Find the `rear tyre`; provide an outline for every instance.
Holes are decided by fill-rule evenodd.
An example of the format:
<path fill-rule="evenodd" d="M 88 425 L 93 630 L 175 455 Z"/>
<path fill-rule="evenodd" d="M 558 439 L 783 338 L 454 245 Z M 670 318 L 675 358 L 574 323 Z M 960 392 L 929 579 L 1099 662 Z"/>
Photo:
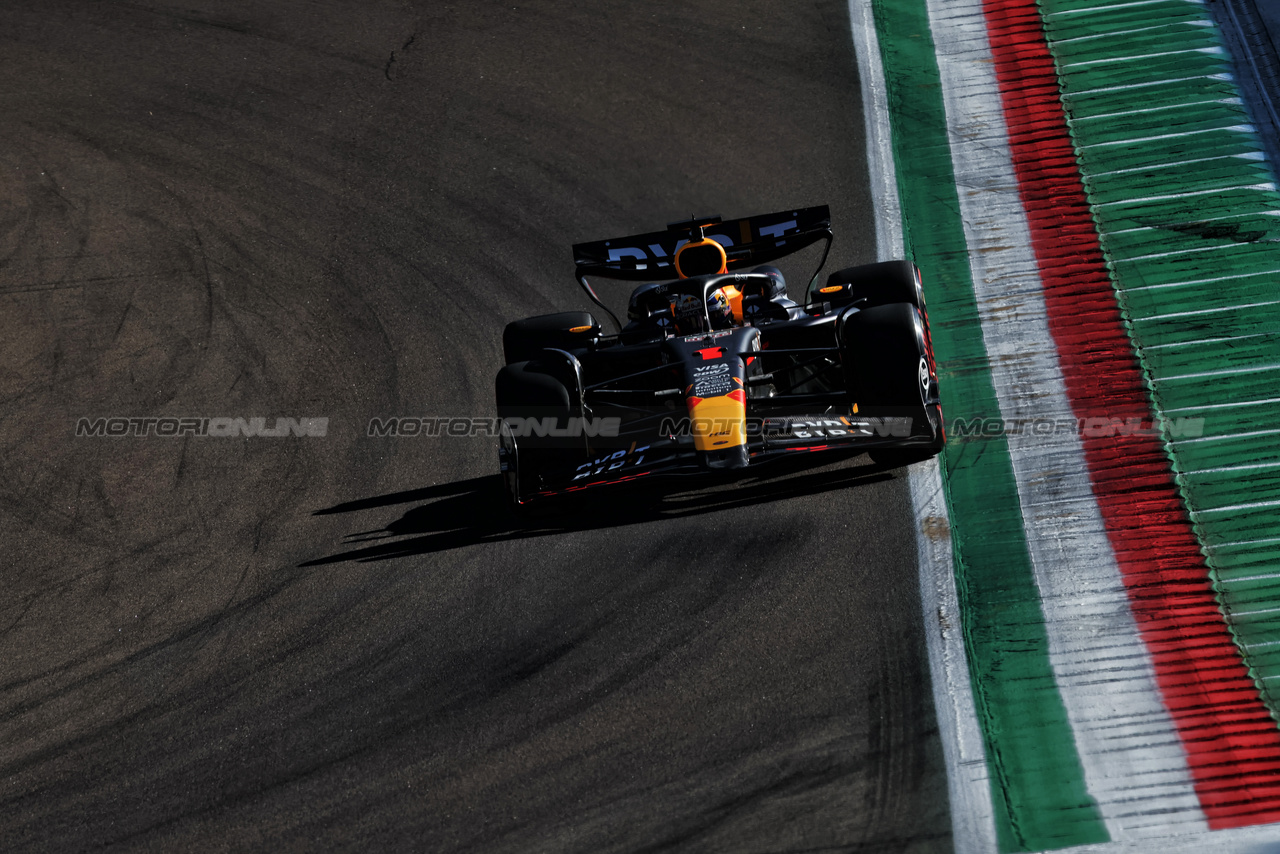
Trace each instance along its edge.
<path fill-rule="evenodd" d="M 507 364 L 535 359 L 545 348 L 570 349 L 586 346 L 589 341 L 601 335 L 600 323 L 589 312 L 575 311 L 532 317 L 510 323 L 504 329 L 503 339 L 504 355 Z"/>
<path fill-rule="evenodd" d="M 828 278 L 825 290 L 838 287 L 840 290 L 810 296 L 830 302 L 835 306 L 849 305 L 859 300 L 866 300 L 860 304 L 864 309 L 897 303 L 909 303 L 924 315 L 925 306 L 919 271 L 910 261 L 897 260 L 848 268 L 834 272 Z"/>

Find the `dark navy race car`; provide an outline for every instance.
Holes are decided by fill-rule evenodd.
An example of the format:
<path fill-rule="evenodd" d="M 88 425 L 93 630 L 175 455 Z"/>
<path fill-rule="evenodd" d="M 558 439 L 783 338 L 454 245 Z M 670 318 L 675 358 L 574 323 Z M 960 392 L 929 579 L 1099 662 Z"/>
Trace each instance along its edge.
<path fill-rule="evenodd" d="M 607 334 L 593 314 L 576 310 L 511 322 L 503 333 L 505 364 L 496 378 L 497 409 L 501 420 L 500 464 L 512 501 L 521 506 L 560 494 L 659 476 L 744 470 L 775 458 L 830 450 L 867 451 L 878 464 L 899 465 L 937 455 L 945 439 L 920 273 L 909 261 L 891 261 L 836 271 L 820 286 L 815 272 L 801 304 L 789 298 L 782 272 L 766 263 L 825 240 L 819 273 L 832 243 L 829 208 L 818 206 L 727 221 L 711 216 L 671 224 L 663 231 L 573 246 L 578 281 L 615 327 Z M 589 278 L 645 282 L 631 291 L 625 326 L 601 300 Z"/>

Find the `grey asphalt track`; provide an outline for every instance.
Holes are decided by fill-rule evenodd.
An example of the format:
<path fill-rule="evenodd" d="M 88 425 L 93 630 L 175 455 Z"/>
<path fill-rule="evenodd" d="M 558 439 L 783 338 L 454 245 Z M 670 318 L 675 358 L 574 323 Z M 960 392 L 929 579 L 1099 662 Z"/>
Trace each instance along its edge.
<path fill-rule="evenodd" d="M 0 562 L 0 850 L 138 850 L 707 851 L 948 851 L 950 823 L 921 626 L 913 528 L 903 472 L 882 472 L 862 457 L 788 468 L 738 484 L 603 498 L 570 520 L 522 530 L 502 509 L 494 439 L 366 437 L 370 417 L 491 414 L 503 323 L 527 315 L 587 306 L 571 276 L 570 243 L 652 229 L 697 212 L 735 216 L 828 202 L 838 234 L 829 269 L 875 259 L 858 84 L 843 2 L 483 3 L 14 0 L 0 5 Z M 80 417 L 328 417 L 326 437 L 75 437 Z"/>

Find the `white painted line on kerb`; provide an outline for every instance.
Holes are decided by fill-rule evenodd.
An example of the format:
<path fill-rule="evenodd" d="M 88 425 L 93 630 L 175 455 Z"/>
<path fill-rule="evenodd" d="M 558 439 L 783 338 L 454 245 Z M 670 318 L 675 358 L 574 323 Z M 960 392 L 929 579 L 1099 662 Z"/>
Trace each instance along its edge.
<path fill-rule="evenodd" d="M 1267 364 L 1267 365 L 1222 369 L 1159 377 L 1153 377 L 1152 382 L 1157 383 L 1186 380 L 1187 379 L 1201 379 L 1206 377 L 1249 374 L 1271 371 L 1280 368 L 1280 363 Z"/>
<path fill-rule="evenodd" d="M 1268 435 L 1280 435 L 1280 429 L 1269 429 L 1265 430 L 1251 431 L 1240 433 L 1235 433 L 1212 436 L 1192 438 L 1180 438 L 1174 441 L 1176 445 L 1205 443 L 1209 442 L 1232 441 L 1245 438 Z"/>
<path fill-rule="evenodd" d="M 1223 549 L 1238 546 L 1253 546 L 1280 543 L 1280 537 L 1275 538 L 1264 538 L 1253 540 L 1242 540 L 1232 541 L 1214 544 L 1210 544 L 1207 548 L 1214 549 Z"/>
<path fill-rule="evenodd" d="M 1226 605 L 1225 609 L 1228 622 L 1230 623 L 1233 618 L 1251 616 L 1255 616 L 1280 612 L 1280 607 L 1244 608 L 1233 608 Z"/>
<path fill-rule="evenodd" d="M 1243 99 L 1236 97 L 1229 98 L 1208 99 L 1187 104 L 1174 104 L 1154 107 L 1134 109 L 1076 117 L 1071 120 L 1073 124 L 1079 124 L 1083 122 L 1118 118 L 1116 117 L 1139 115 L 1183 109 L 1187 106 L 1220 104 L 1237 105 L 1243 105 Z"/>
<path fill-rule="evenodd" d="M 1045 618 L 1050 661 L 1075 737 L 1086 783 L 1113 841 L 1123 842 L 1180 832 L 1203 833 L 1207 827 L 1177 731 L 1161 697 L 1153 664 L 1130 608 L 1129 598 L 1091 484 L 1080 437 L 1072 432 L 1040 436 L 1017 432 L 1007 435 L 1029 552 Z M 984 340 L 1003 419 L 1074 418 L 1049 327 L 1039 272 L 1009 147 L 1003 109 L 980 0 L 927 0 L 942 87 L 960 206 Z M 1097 669 L 1105 660 L 1108 673 L 1101 679 Z"/>
<path fill-rule="evenodd" d="M 1280 301 L 1267 301 L 1261 302 L 1213 308 L 1209 309 L 1195 310 L 1143 316 L 1135 316 L 1129 319 L 1133 324 L 1158 321 L 1175 318 L 1198 316 L 1276 305 L 1280 305 Z M 1245 278 L 1248 276 L 1238 276 L 1222 278 Z"/>
<path fill-rule="evenodd" d="M 990 781 L 981 729 L 976 717 L 967 656 L 960 627 L 960 612 L 954 578 L 950 526 L 938 459 L 909 467 L 908 480 L 917 524 L 919 579 L 935 709 L 946 767 L 955 854 L 984 854 L 998 850 Z M 849 12 L 862 89 L 872 199 L 875 210 L 878 260 L 901 258 L 905 252 L 884 75 L 870 0 L 849 0 Z"/>
<path fill-rule="evenodd" d="M 1250 152 L 1242 152 L 1205 158 L 1200 158 L 1182 161 L 1166 162 L 1122 169 L 1094 172 L 1089 175 L 1090 180 L 1105 176 L 1151 171 L 1158 169 L 1176 167 L 1184 168 L 1189 165 L 1209 162 L 1226 159 L 1240 159 L 1263 160 L 1262 153 L 1255 151 Z M 1196 220 L 1196 222 L 1209 222 L 1237 217 L 1242 214 L 1233 215 Z M 1112 235 L 1140 229 L 1124 229 L 1108 232 Z"/>
<path fill-rule="evenodd" d="M 1138 197 L 1094 204 L 1093 207 L 1106 207 L 1118 204 L 1127 204 L 1154 201 L 1166 201 L 1205 195 L 1217 195 L 1236 190 L 1254 190 L 1273 193 L 1276 189 L 1276 184 L 1268 183 L 1222 187 L 1203 190 L 1144 197 Z M 1180 135 L 1174 134 L 1161 137 L 1153 137 L 1146 140 L 1132 140 L 1138 142 Z M 1094 146 L 1107 145 L 1113 143 L 1099 143 Z M 1196 131 L 1191 133 L 1200 133 L 1209 131 Z"/>
<path fill-rule="evenodd" d="M 1197 48 L 1148 54 L 1117 57 L 1110 57 L 1094 60 L 1088 60 L 1072 63 L 1065 63 L 1060 66 L 1061 69 L 1076 69 L 1088 66 L 1125 62 L 1142 61 L 1164 57 L 1189 54 L 1223 55 L 1225 51 L 1220 47 Z"/>
<path fill-rule="evenodd" d="M 1249 278 L 1267 274 L 1261 273 L 1244 273 L 1193 280 L 1142 286 L 1128 287 L 1124 289 L 1125 293 L 1168 288 L 1183 287 Z"/>
<path fill-rule="evenodd" d="M 1210 26 L 1210 22 L 1193 20 L 1191 21 L 1179 21 L 1152 26 L 1121 30 L 1117 30 L 1077 37 L 1056 40 L 1055 44 L 1061 45 L 1090 40 L 1111 38 L 1158 30 L 1168 30 L 1178 26 L 1205 27 Z"/>
<path fill-rule="evenodd" d="M 1045 17 L 1094 13 L 1127 8 L 1169 3 L 1169 0 L 1136 0 L 1131 2 L 1112 4 L 1108 5 L 1064 10 L 1054 12 L 1044 13 Z M 1202 5 L 1205 0 L 1182 0 L 1194 5 Z"/>
<path fill-rule="evenodd" d="M 1198 247 L 1136 256 L 1128 256 L 1122 259 L 1117 259 L 1114 263 L 1118 264 L 1122 263 L 1129 264 L 1155 259 L 1184 256 L 1209 251 L 1224 251 L 1239 248 L 1254 249 L 1249 243 L 1234 243 L 1223 245 L 1217 244 L 1209 246 Z"/>
<path fill-rule="evenodd" d="M 1214 410 L 1239 408 L 1280 403 L 1280 398 L 1267 398 L 1219 404 L 1205 404 L 1193 406 L 1179 407 L 1164 409 L 1163 413 L 1167 415 L 1186 412 L 1200 412 Z M 1267 333 L 1259 333 L 1255 335 L 1241 337 L 1265 337 Z M 1223 340 L 1234 340 L 1232 339 L 1219 339 Z"/>
<path fill-rule="evenodd" d="M 1251 463 L 1226 466 L 1186 470 L 1180 473 L 1187 476 L 1203 474 L 1222 473 L 1275 468 L 1280 466 L 1280 461 L 1271 463 Z M 1214 547 L 1218 547 L 1237 544 L 1235 543 L 1221 543 Z M 1239 541 L 1243 542 L 1254 542 L 1252 541 Z"/>
<path fill-rule="evenodd" d="M 1280 500 L 1271 500 L 1267 501 L 1251 502 L 1215 507 L 1203 508 L 1198 511 L 1201 515 L 1213 513 L 1232 513 L 1244 510 L 1267 508 L 1280 507 Z"/>
<path fill-rule="evenodd" d="M 1249 124 L 1238 124 L 1200 129 L 1192 131 L 1168 133 L 1144 137 L 1127 138 L 1118 140 L 1078 145 L 1077 149 L 1089 149 L 1120 146 L 1130 146 L 1140 143 L 1183 138 L 1211 133 L 1226 132 L 1238 133 L 1242 135 L 1252 136 L 1255 132 L 1254 126 Z"/>
<path fill-rule="evenodd" d="M 1200 339 L 1190 339 L 1183 341 L 1177 341 L 1163 344 L 1147 345 L 1142 348 L 1144 352 L 1163 349 L 1185 349 L 1203 345 L 1223 343 L 1230 341 L 1241 341 L 1254 338 L 1269 338 L 1280 336 L 1280 329 L 1275 332 L 1261 333 L 1254 333 L 1236 336 L 1228 336 Z M 1187 408 L 1164 409 L 1165 414 L 1176 411 L 1182 411 Z M 1191 407 L 1194 408 L 1214 408 L 1211 406 L 1205 407 Z"/>
<path fill-rule="evenodd" d="M 1230 574 L 1229 579 L 1230 583 L 1235 584 L 1280 579 L 1280 573 L 1263 573 L 1265 574 L 1247 575 L 1242 576 Z M 1250 649 L 1254 654 L 1259 649 L 1280 645 L 1280 640 L 1272 640 L 1274 641 L 1256 642 L 1250 642 Z"/>
<path fill-rule="evenodd" d="M 1062 98 L 1068 100 L 1087 95 L 1153 87 L 1197 80 L 1208 80 L 1231 81 L 1233 77 L 1228 73 L 1222 72 L 1205 75 L 1196 75 L 1180 78 L 1173 78 L 1130 84 L 1118 84 L 1118 85 L 1066 92 L 1062 93 Z"/>

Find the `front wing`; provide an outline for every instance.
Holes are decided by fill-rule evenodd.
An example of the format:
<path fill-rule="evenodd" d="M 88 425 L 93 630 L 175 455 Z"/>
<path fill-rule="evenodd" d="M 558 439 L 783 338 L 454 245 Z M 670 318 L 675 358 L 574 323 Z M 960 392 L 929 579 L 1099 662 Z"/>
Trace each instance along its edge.
<path fill-rule="evenodd" d="M 741 475 L 762 464 L 789 457 L 824 451 L 855 453 L 884 448 L 918 449 L 937 448 L 942 439 L 941 411 L 935 404 L 907 414 L 834 416 L 826 414 L 748 418 L 748 467 L 731 470 Z M 528 497 L 535 498 L 574 493 L 591 488 L 673 476 L 708 475 L 712 473 L 700 458 L 690 434 L 648 440 L 638 440 L 562 469 L 539 472 L 540 484 Z"/>

